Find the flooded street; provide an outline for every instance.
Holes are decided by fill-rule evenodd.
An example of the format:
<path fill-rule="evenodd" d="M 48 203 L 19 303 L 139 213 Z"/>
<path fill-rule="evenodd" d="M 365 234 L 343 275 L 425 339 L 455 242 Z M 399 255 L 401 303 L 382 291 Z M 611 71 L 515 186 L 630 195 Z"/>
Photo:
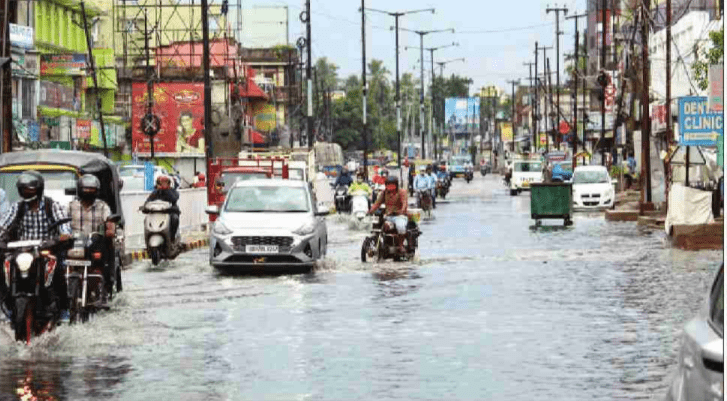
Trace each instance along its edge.
<path fill-rule="evenodd" d="M 512 198 L 497 176 L 477 176 L 470 185 L 457 178 L 446 201 L 438 201 L 434 219 L 423 223 L 417 260 L 405 263 L 361 263 L 360 246 L 368 231 L 351 229 L 343 216 L 328 216 L 328 258 L 311 274 L 265 277 L 221 276 L 209 266 L 207 248 L 183 254 L 176 261 L 153 268 L 147 260 L 125 272 L 124 292 L 112 302 L 112 310 L 83 325 L 61 327 L 28 346 L 13 343 L 8 323 L 0 323 L 0 400 L 16 400 L 29 391 L 41 400 L 60 399 L 77 400 L 374 400 L 613 400 L 660 399 L 676 366 L 679 332 L 704 301 L 705 292 L 722 258 L 722 251 L 687 252 L 669 248 L 663 231 L 642 230 L 633 223 L 606 222 L 601 213 L 576 214 L 573 226 L 564 229 L 562 220 L 546 220 L 539 229 L 531 218 L 528 192 Z"/>

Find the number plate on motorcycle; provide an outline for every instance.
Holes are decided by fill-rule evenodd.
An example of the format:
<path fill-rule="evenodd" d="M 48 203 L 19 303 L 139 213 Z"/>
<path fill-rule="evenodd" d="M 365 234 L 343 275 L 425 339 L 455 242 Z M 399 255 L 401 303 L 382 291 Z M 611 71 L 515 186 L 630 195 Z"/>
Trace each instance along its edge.
<path fill-rule="evenodd" d="M 67 266 L 91 266 L 91 261 L 83 260 L 77 260 L 67 259 L 65 262 Z"/>
<path fill-rule="evenodd" d="M 245 249 L 246 253 L 263 254 L 273 254 L 279 252 L 279 247 L 276 245 L 246 245 Z"/>

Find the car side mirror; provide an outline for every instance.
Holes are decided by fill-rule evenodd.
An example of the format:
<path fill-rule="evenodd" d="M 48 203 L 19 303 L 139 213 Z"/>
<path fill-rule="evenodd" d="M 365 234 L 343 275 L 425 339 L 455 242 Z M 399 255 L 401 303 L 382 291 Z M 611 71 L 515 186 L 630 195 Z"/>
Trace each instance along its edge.
<path fill-rule="evenodd" d="M 723 348 L 721 339 L 717 340 L 714 340 L 708 343 L 702 348 L 701 355 L 705 365 L 710 363 L 718 366 L 722 366 L 724 361 L 723 352 Z"/>
<path fill-rule="evenodd" d="M 69 188 L 65 188 L 65 195 L 68 196 L 76 196 L 77 194 L 77 188 L 75 187 L 67 187 Z"/>
<path fill-rule="evenodd" d="M 217 215 L 219 214 L 219 210 L 218 206 L 214 205 L 210 206 L 209 206 L 205 209 L 205 213 L 212 215 Z"/>

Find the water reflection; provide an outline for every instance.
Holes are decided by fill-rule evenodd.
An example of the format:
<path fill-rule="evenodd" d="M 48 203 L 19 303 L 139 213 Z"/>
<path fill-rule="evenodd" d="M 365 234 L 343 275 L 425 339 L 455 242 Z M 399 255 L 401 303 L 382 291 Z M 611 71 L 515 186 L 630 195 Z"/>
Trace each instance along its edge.
<path fill-rule="evenodd" d="M 403 296 L 415 292 L 419 287 L 417 282 L 411 280 L 418 280 L 423 277 L 419 274 L 416 268 L 412 267 L 403 266 L 401 267 L 383 267 L 375 270 L 372 274 L 380 294 L 375 298 L 387 298 Z"/>
<path fill-rule="evenodd" d="M 110 356 L 98 358 L 70 358 L 42 359 L 34 355 L 32 360 L 4 358 L 0 370 L 0 400 L 25 400 L 44 401 L 72 399 L 77 400 L 83 399 L 92 400 L 111 397 L 118 390 L 118 386 L 133 369 L 125 358 Z"/>

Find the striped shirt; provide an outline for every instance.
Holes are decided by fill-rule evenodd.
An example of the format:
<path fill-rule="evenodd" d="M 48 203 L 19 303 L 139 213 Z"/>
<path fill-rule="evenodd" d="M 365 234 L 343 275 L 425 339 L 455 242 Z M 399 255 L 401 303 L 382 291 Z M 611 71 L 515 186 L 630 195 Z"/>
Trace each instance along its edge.
<path fill-rule="evenodd" d="M 38 209 L 35 211 L 29 208 L 25 210 L 22 221 L 19 222 L 19 238 L 12 238 L 9 240 L 41 240 L 50 239 L 52 234 L 49 229 L 50 224 L 50 220 L 46 214 L 45 198 L 41 198 Z M 22 200 L 13 204 L 8 212 L 4 214 L 0 220 L 0 236 L 4 236 L 16 217 L 20 207 L 28 207 Z M 57 202 L 52 201 L 51 210 L 55 221 L 67 218 L 64 208 Z M 59 233 L 71 235 L 71 229 L 69 223 L 59 225 Z"/>
<path fill-rule="evenodd" d="M 99 230 L 99 226 L 104 226 L 100 228 L 101 233 L 105 231 L 105 221 L 111 214 L 109 206 L 103 200 L 96 199 L 93 205 L 87 208 L 83 206 L 79 200 L 75 200 L 70 203 L 68 214 L 71 218 L 71 228 L 74 233 L 90 234 Z"/>

